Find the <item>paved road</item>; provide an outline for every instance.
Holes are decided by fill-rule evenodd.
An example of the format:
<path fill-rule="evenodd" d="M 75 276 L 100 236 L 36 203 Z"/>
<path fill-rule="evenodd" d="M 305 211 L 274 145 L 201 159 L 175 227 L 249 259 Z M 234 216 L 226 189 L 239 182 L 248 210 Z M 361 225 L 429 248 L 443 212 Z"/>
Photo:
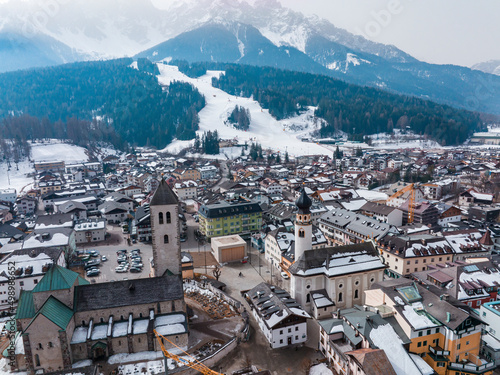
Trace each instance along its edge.
<path fill-rule="evenodd" d="M 269 369 L 273 375 L 284 374 L 294 374 L 305 373 L 302 369 L 306 364 L 315 363 L 324 357 L 316 350 L 318 342 L 316 331 L 318 327 L 312 326 L 308 335 L 309 340 L 303 348 L 279 349 L 271 350 L 268 342 L 260 330 L 255 319 L 250 314 L 251 336 L 249 342 L 240 344 L 232 353 L 221 362 L 220 366 L 225 374 L 247 366 L 247 361 L 263 369 Z M 236 299 L 242 302 L 249 311 L 249 307 L 240 292 L 252 288 L 262 282 L 270 282 L 272 273 L 273 284 L 289 290 L 289 281 L 282 278 L 275 268 L 271 273 L 271 266 L 256 249 L 250 248 L 249 255 L 250 263 L 231 263 L 223 266 L 220 280 L 226 284 L 226 292 Z M 196 272 L 204 273 L 204 268 L 196 268 Z M 240 271 L 244 276 L 239 276 Z"/>

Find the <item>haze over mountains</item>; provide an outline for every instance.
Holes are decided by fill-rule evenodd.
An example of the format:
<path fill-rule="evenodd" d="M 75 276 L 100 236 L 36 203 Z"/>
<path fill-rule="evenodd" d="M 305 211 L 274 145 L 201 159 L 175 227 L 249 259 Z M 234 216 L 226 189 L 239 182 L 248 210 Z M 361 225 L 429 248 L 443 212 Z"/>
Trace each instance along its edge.
<path fill-rule="evenodd" d="M 396 92 L 434 100 L 457 107 L 499 114 L 500 77 L 478 71 L 496 74 L 495 67 L 479 65 L 476 70 L 450 65 L 434 65 L 421 62 L 395 47 L 372 42 L 334 26 L 330 22 L 315 16 L 306 16 L 282 6 L 275 0 L 257 0 L 252 6 L 245 1 L 209 0 L 173 1 L 167 10 L 157 9 L 150 0 L 110 0 L 99 2 L 80 0 L 60 0 L 51 7 L 41 1 L 35 10 L 32 3 L 12 1 L 0 5 L 0 71 L 52 65 L 80 60 L 113 58 L 125 56 L 143 56 L 155 60 L 183 59 L 191 62 L 202 61 L 233 62 L 325 74 L 348 82 L 376 87 Z M 487 91 L 478 98 L 473 92 L 485 86 Z"/>

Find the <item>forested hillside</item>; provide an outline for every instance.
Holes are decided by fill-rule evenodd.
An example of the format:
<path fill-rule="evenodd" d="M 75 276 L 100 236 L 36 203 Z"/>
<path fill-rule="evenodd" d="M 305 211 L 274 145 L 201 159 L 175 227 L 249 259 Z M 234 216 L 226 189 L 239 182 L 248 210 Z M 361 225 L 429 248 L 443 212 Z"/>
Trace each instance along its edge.
<path fill-rule="evenodd" d="M 44 120 L 44 126 L 50 126 L 54 131 L 42 130 L 57 136 L 70 136 L 73 125 L 68 126 L 68 120 L 73 119 L 78 120 L 83 128 L 96 129 L 90 122 L 97 118 L 101 122 L 96 131 L 84 132 L 87 138 L 95 136 L 95 140 L 103 140 L 100 135 L 107 134 L 104 138 L 121 146 L 124 140 L 133 145 L 149 145 L 163 148 L 175 137 L 182 139 L 193 139 L 198 126 L 198 113 L 205 105 L 204 97 L 189 83 L 174 82 L 167 88 L 162 89 L 156 78 L 157 66 L 144 59 L 139 59 L 135 68 L 130 66 L 134 60 L 126 58 L 116 60 L 74 63 L 48 68 L 7 73 L 0 75 L 0 118 L 8 120 L 12 116 L 28 115 Z M 17 132 L 20 137 L 40 137 L 41 131 Z M 23 116 L 17 121 L 26 120 L 29 124 L 22 125 L 29 129 L 38 129 L 30 117 Z M 12 129 L 8 122 L 4 122 L 3 129 Z"/>
<path fill-rule="evenodd" d="M 349 84 L 342 81 L 324 76 L 267 68 L 237 65 L 226 65 L 226 75 L 212 81 L 215 86 L 231 94 L 254 98 L 276 118 L 281 119 L 296 115 L 306 106 L 317 106 L 316 115 L 326 120 L 328 124 L 320 129 L 321 136 L 329 136 L 340 130 L 356 136 L 385 132 L 391 132 L 393 128 L 410 128 L 416 133 L 425 135 L 444 145 L 462 144 L 472 132 L 482 127 L 479 114 L 412 97 L 393 94 L 376 89 Z M 203 71 L 210 64 L 201 64 L 201 68 L 191 67 L 190 71 Z"/>

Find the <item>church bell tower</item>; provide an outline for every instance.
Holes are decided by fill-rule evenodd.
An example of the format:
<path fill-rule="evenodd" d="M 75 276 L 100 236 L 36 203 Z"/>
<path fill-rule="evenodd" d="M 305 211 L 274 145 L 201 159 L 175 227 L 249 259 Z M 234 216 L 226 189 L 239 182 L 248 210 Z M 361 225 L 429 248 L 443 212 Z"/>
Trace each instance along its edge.
<path fill-rule="evenodd" d="M 295 203 L 298 209 L 295 222 L 295 261 L 299 259 L 305 251 L 312 249 L 312 228 L 310 207 L 312 206 L 312 202 L 306 193 L 303 187 L 301 194 Z"/>
<path fill-rule="evenodd" d="M 181 260 L 181 250 L 179 234 L 179 204 L 177 196 L 163 178 L 162 179 L 150 202 L 150 217 L 152 232 L 153 263 L 154 261 L 153 275 L 157 277 L 165 275 L 181 275 L 182 271 Z"/>

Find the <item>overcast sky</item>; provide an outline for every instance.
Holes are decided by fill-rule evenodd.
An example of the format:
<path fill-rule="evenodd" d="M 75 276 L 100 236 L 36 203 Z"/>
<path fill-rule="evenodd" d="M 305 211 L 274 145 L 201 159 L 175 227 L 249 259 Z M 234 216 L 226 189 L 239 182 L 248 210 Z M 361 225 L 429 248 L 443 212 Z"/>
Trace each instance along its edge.
<path fill-rule="evenodd" d="M 496 0 L 280 0 L 281 4 L 307 14 L 316 14 L 331 21 L 335 25 L 356 34 L 361 34 L 371 40 L 387 44 L 392 44 L 417 58 L 428 62 L 441 64 L 450 63 L 467 66 L 493 59 L 500 59 L 500 1 Z M 377 15 L 390 15 L 390 17 L 381 17 Z"/>
<path fill-rule="evenodd" d="M 363 35 L 368 39 L 386 44 L 392 44 L 421 60 L 433 63 L 444 64 L 448 63 L 467 66 L 494 59 L 500 61 L 500 0 L 279 0 L 283 6 L 288 7 L 308 15 L 315 14 L 332 22 L 335 26 L 343 28 L 353 33 Z M 29 2 L 36 2 L 48 5 L 55 2 L 63 4 L 73 0 L 22 0 Z M 180 0 L 152 0 L 159 8 Z M 270 0 L 245 0 L 251 3 Z M 196 4 L 197 0 L 181 0 Z M 0 4 L 9 1 L 9 0 L 0 0 Z M 98 0 L 104 3 L 108 0 Z M 21 0 L 10 0 L 16 2 Z"/>

